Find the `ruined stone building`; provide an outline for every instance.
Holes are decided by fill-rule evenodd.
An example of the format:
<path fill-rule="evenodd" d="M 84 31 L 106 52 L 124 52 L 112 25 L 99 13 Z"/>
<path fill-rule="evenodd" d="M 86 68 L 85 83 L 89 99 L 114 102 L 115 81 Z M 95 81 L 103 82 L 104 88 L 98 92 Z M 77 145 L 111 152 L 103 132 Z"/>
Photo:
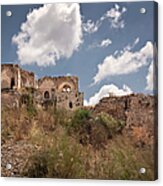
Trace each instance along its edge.
<path fill-rule="evenodd" d="M 1 67 L 1 87 L 2 91 L 8 90 L 18 90 L 22 88 L 23 87 L 34 87 L 35 85 L 35 80 L 34 73 L 26 71 L 22 69 L 16 64 L 2 64 Z"/>
<path fill-rule="evenodd" d="M 75 110 L 73 109 L 79 108 L 83 106 L 83 93 L 79 92 L 78 89 L 78 78 L 74 76 L 62 76 L 60 77 L 44 77 L 38 80 L 38 88 L 36 94 L 36 100 L 38 103 L 49 102 L 49 100 L 53 102 L 54 106 L 57 108 L 62 108 L 70 109 Z"/>
<path fill-rule="evenodd" d="M 57 108 L 63 108 L 73 110 L 77 108 L 79 108 L 83 106 L 83 93 L 79 92 L 78 87 L 78 78 L 74 76 L 51 77 L 44 77 L 38 80 L 35 79 L 35 75 L 33 72 L 29 72 L 22 69 L 16 64 L 2 64 L 1 67 L 1 83 L 2 101 L 2 105 L 5 104 L 9 104 L 13 103 L 17 105 L 18 104 L 20 103 L 21 97 L 25 94 L 30 93 L 26 90 L 32 90 L 31 94 L 34 102 L 38 105 L 42 105 L 46 104 L 55 106 Z"/>
<path fill-rule="evenodd" d="M 52 106 L 55 108 L 64 108 L 70 110 L 74 110 L 83 106 L 83 93 L 79 92 L 78 87 L 78 78 L 74 76 L 50 77 L 44 77 L 40 79 L 36 80 L 34 73 L 23 70 L 17 65 L 11 64 L 2 64 L 1 69 L 1 100 L 2 106 L 7 105 L 11 107 L 24 105 L 27 101 L 21 98 L 31 95 L 34 103 L 38 106 Z M 128 135 L 133 137 L 137 144 L 141 145 L 146 144 L 150 144 L 155 143 L 157 127 L 157 98 L 156 96 L 140 94 L 132 94 L 128 95 L 119 97 L 112 95 L 102 98 L 100 102 L 93 107 L 87 108 L 91 110 L 95 115 L 104 112 L 110 115 L 117 120 L 121 120 L 125 122 L 125 130 Z"/>

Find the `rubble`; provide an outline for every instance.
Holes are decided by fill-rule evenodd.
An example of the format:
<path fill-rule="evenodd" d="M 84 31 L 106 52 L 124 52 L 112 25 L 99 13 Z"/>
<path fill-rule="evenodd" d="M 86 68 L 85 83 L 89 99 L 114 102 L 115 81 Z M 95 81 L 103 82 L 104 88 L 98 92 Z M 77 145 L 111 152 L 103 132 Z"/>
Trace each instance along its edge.
<path fill-rule="evenodd" d="M 1 154 L 2 152 L 1 159 L 1 176 L 4 177 L 20 177 L 23 171 L 24 171 L 24 167 L 26 164 L 26 162 L 31 155 L 32 154 L 38 149 L 37 148 L 31 144 L 26 143 L 28 142 L 23 141 L 15 142 L 11 140 L 1 146 Z"/>

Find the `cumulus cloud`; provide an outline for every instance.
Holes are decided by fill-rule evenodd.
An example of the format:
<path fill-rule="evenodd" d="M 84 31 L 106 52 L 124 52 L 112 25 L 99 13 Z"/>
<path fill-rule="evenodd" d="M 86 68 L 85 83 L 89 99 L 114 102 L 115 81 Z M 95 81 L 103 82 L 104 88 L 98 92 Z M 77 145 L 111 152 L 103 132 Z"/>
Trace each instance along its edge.
<path fill-rule="evenodd" d="M 93 106 L 97 104 L 102 98 L 111 96 L 115 95 L 113 96 L 122 96 L 127 95 L 132 93 L 132 91 L 127 85 L 123 85 L 123 87 L 122 88 L 118 88 L 117 86 L 113 84 L 108 84 L 110 85 L 106 85 L 102 86 L 100 90 L 91 97 L 90 98 L 87 102 L 87 100 L 84 101 L 84 105 L 87 106 Z"/>
<path fill-rule="evenodd" d="M 54 4 L 47 4 L 42 7 L 33 10 L 32 12 L 28 13 L 26 22 L 22 23 L 21 30 L 18 34 L 13 36 L 12 40 L 17 46 L 17 53 L 19 61 L 22 65 L 29 64 L 37 64 L 38 66 L 42 66 L 55 65 L 57 60 L 61 58 L 68 58 L 72 56 L 73 52 L 77 50 L 82 42 L 82 21 L 80 12 L 80 8 L 79 4 L 75 3 L 56 3 Z"/>
<path fill-rule="evenodd" d="M 146 79 L 147 83 L 146 90 L 152 91 L 154 87 L 154 67 L 153 62 L 152 62 L 149 67 L 148 69 L 148 73 L 146 77 Z"/>
<path fill-rule="evenodd" d="M 111 39 L 107 38 L 108 39 L 105 39 L 98 43 L 94 43 L 88 47 L 89 49 L 96 48 L 105 48 L 112 44 L 112 43 Z"/>
<path fill-rule="evenodd" d="M 93 85 L 94 84 L 98 83 L 101 81 L 110 76 L 121 75 L 128 74 L 136 72 L 141 68 L 144 66 L 148 65 L 153 59 L 153 46 L 152 42 L 148 41 L 139 51 L 134 52 L 126 50 L 125 50 L 119 55 L 114 56 L 114 55 L 107 56 L 102 63 L 98 65 L 98 71 L 94 77 L 93 79 L 94 81 Z"/>
<path fill-rule="evenodd" d="M 97 32 L 100 27 L 102 24 L 104 20 L 108 20 L 109 23 L 111 28 L 118 28 L 116 29 L 120 28 L 121 29 L 125 27 L 125 21 L 123 19 L 123 14 L 127 11 L 126 7 L 122 7 L 122 8 L 117 4 L 115 4 L 113 8 L 109 9 L 105 14 L 101 16 L 99 20 L 95 21 L 90 20 L 92 19 L 87 20 L 86 23 L 83 23 L 83 30 L 88 33 L 91 34 Z"/>

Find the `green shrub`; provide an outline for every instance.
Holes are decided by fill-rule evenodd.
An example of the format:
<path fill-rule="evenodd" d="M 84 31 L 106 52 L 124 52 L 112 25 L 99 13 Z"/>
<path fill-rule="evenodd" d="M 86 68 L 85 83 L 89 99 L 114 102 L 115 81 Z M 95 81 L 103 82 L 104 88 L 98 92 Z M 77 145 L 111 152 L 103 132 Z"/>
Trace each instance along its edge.
<path fill-rule="evenodd" d="M 114 119 L 113 117 L 106 113 L 102 112 L 96 117 L 96 122 L 104 126 L 108 132 L 109 137 L 111 137 L 115 134 L 121 132 L 125 125 L 125 121 L 124 123 L 123 121 Z"/>
<path fill-rule="evenodd" d="M 110 138 L 114 136 L 116 134 L 122 131 L 122 130 L 124 126 L 124 122 L 115 119 L 111 116 L 105 113 L 101 113 L 97 115 L 93 115 L 90 111 L 82 109 L 80 109 L 76 111 L 75 112 L 71 119 L 69 123 L 68 131 L 70 135 L 71 135 L 78 140 L 81 144 L 86 145 L 90 144 L 94 146 L 93 147 L 98 149 L 102 147 L 104 147 L 107 142 L 108 138 Z"/>
<path fill-rule="evenodd" d="M 91 117 L 91 115 L 90 111 L 82 109 L 79 109 L 75 111 L 73 116 L 71 120 L 71 127 L 76 128 L 77 129 L 81 127 L 81 125 L 84 125 L 86 121 L 87 122 Z"/>

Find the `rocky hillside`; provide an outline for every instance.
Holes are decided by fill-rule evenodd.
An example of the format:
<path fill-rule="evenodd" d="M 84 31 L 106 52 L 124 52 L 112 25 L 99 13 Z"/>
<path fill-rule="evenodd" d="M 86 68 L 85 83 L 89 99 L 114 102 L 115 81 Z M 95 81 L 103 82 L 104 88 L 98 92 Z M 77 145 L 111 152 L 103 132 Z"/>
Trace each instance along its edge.
<path fill-rule="evenodd" d="M 139 94 L 121 97 L 114 97 L 104 98 L 93 108 L 85 108 L 70 112 L 66 110 L 59 110 L 49 107 L 45 110 L 41 108 L 37 108 L 32 102 L 26 106 L 13 108 L 2 106 L 2 138 L 1 142 L 2 152 L 1 171 L 3 177 L 26 177 L 57 178 L 110 179 L 153 180 L 157 178 L 157 163 L 155 154 L 157 145 L 154 143 L 157 136 L 154 136 L 154 128 L 157 129 L 157 125 L 155 111 L 156 103 L 154 97 Z M 142 175 L 139 171 L 142 167 L 146 167 L 146 173 Z"/>

